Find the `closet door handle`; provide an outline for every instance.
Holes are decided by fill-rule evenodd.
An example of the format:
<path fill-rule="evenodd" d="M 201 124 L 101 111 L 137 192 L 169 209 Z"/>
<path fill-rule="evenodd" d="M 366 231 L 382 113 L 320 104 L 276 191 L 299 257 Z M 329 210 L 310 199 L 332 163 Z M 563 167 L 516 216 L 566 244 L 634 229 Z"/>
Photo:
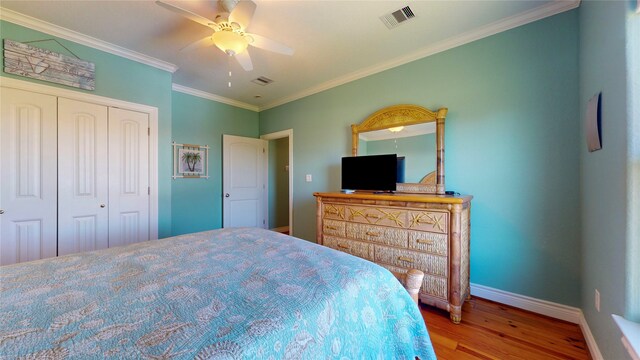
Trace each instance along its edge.
<path fill-rule="evenodd" d="M 230 197 L 230 195 L 231 194 L 227 193 L 226 192 L 225 197 Z"/>
<path fill-rule="evenodd" d="M 0 215 L 4 214 L 5 211 L 1 209 L 0 210 Z"/>
<path fill-rule="evenodd" d="M 104 204 L 100 204 L 100 208 L 105 208 L 106 205 Z"/>

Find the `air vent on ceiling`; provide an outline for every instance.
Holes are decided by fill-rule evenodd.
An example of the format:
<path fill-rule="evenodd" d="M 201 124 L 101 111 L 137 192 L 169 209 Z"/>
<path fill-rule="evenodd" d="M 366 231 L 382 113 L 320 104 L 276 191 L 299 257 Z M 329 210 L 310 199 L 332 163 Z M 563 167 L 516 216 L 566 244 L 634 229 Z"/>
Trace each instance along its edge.
<path fill-rule="evenodd" d="M 262 86 L 268 85 L 274 81 L 270 79 L 263 76 L 262 76 L 252 80 L 252 82 Z"/>
<path fill-rule="evenodd" d="M 408 5 L 406 7 L 385 15 L 381 16 L 380 18 L 385 25 L 390 29 L 397 27 L 401 23 L 405 21 L 415 17 L 413 12 Z"/>

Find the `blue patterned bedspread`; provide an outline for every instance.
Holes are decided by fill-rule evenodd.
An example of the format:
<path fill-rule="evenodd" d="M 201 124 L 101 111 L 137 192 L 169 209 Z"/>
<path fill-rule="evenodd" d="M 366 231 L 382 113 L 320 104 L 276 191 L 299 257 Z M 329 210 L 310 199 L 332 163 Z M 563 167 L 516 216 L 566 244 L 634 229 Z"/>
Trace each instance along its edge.
<path fill-rule="evenodd" d="M 197 233 L 104 250 L 0 267 L 0 358 L 85 359 L 89 358 L 204 359 L 415 359 L 435 359 L 435 355 L 421 314 L 405 290 L 388 271 L 370 262 L 296 238 L 260 229 L 236 228 Z"/>

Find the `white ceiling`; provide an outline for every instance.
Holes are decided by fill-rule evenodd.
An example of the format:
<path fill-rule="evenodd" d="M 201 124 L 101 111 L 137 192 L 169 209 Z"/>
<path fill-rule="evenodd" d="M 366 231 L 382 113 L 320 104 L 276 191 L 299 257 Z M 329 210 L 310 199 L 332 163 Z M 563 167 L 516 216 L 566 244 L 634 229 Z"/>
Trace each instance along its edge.
<path fill-rule="evenodd" d="M 282 55 L 251 47 L 249 51 L 255 70 L 247 72 L 214 46 L 183 53 L 179 49 L 194 41 L 211 34 L 211 29 L 185 19 L 159 6 L 152 0 L 122 1 L 14 1 L 2 0 L 0 16 L 5 20 L 33 24 L 33 18 L 124 48 L 178 66 L 172 78 L 174 84 L 207 93 L 226 102 L 257 110 L 272 107 L 311 94 L 511 28 L 577 7 L 580 0 L 442 1 L 326 1 L 310 0 L 288 1 L 255 0 L 257 7 L 248 31 L 279 41 L 295 49 L 294 56 Z M 410 6 L 416 17 L 389 31 L 379 17 L 406 6 Z M 216 1 L 174 1 L 176 5 L 212 19 L 219 10 Z M 261 86 L 250 82 L 261 75 L 274 80 L 271 85 Z M 228 87 L 228 70 L 232 70 L 232 88 Z"/>

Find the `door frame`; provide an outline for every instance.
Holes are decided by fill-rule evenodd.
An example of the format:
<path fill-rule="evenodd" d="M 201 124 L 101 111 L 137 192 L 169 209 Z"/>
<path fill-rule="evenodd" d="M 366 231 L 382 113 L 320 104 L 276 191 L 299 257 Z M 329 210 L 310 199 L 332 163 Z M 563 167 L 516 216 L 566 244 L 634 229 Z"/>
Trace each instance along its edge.
<path fill-rule="evenodd" d="M 123 109 L 149 114 L 149 185 L 150 189 L 149 214 L 149 239 L 154 240 L 158 238 L 158 108 L 156 107 L 119 100 L 97 95 L 85 93 L 31 82 L 12 78 L 0 76 L 0 86 L 60 97 L 111 107 L 115 107 Z"/>
<path fill-rule="evenodd" d="M 288 138 L 288 161 L 289 171 L 288 170 L 289 185 L 289 235 L 293 235 L 293 129 L 289 129 L 262 135 L 260 137 L 261 139 L 268 140 L 274 140 L 284 138 Z M 268 174 L 268 160 L 269 156 L 265 156 L 265 173 Z M 269 223 L 268 196 L 267 197 L 267 209 L 265 214 L 267 223 Z M 265 175 L 267 189 L 269 189 L 268 175 Z"/>

